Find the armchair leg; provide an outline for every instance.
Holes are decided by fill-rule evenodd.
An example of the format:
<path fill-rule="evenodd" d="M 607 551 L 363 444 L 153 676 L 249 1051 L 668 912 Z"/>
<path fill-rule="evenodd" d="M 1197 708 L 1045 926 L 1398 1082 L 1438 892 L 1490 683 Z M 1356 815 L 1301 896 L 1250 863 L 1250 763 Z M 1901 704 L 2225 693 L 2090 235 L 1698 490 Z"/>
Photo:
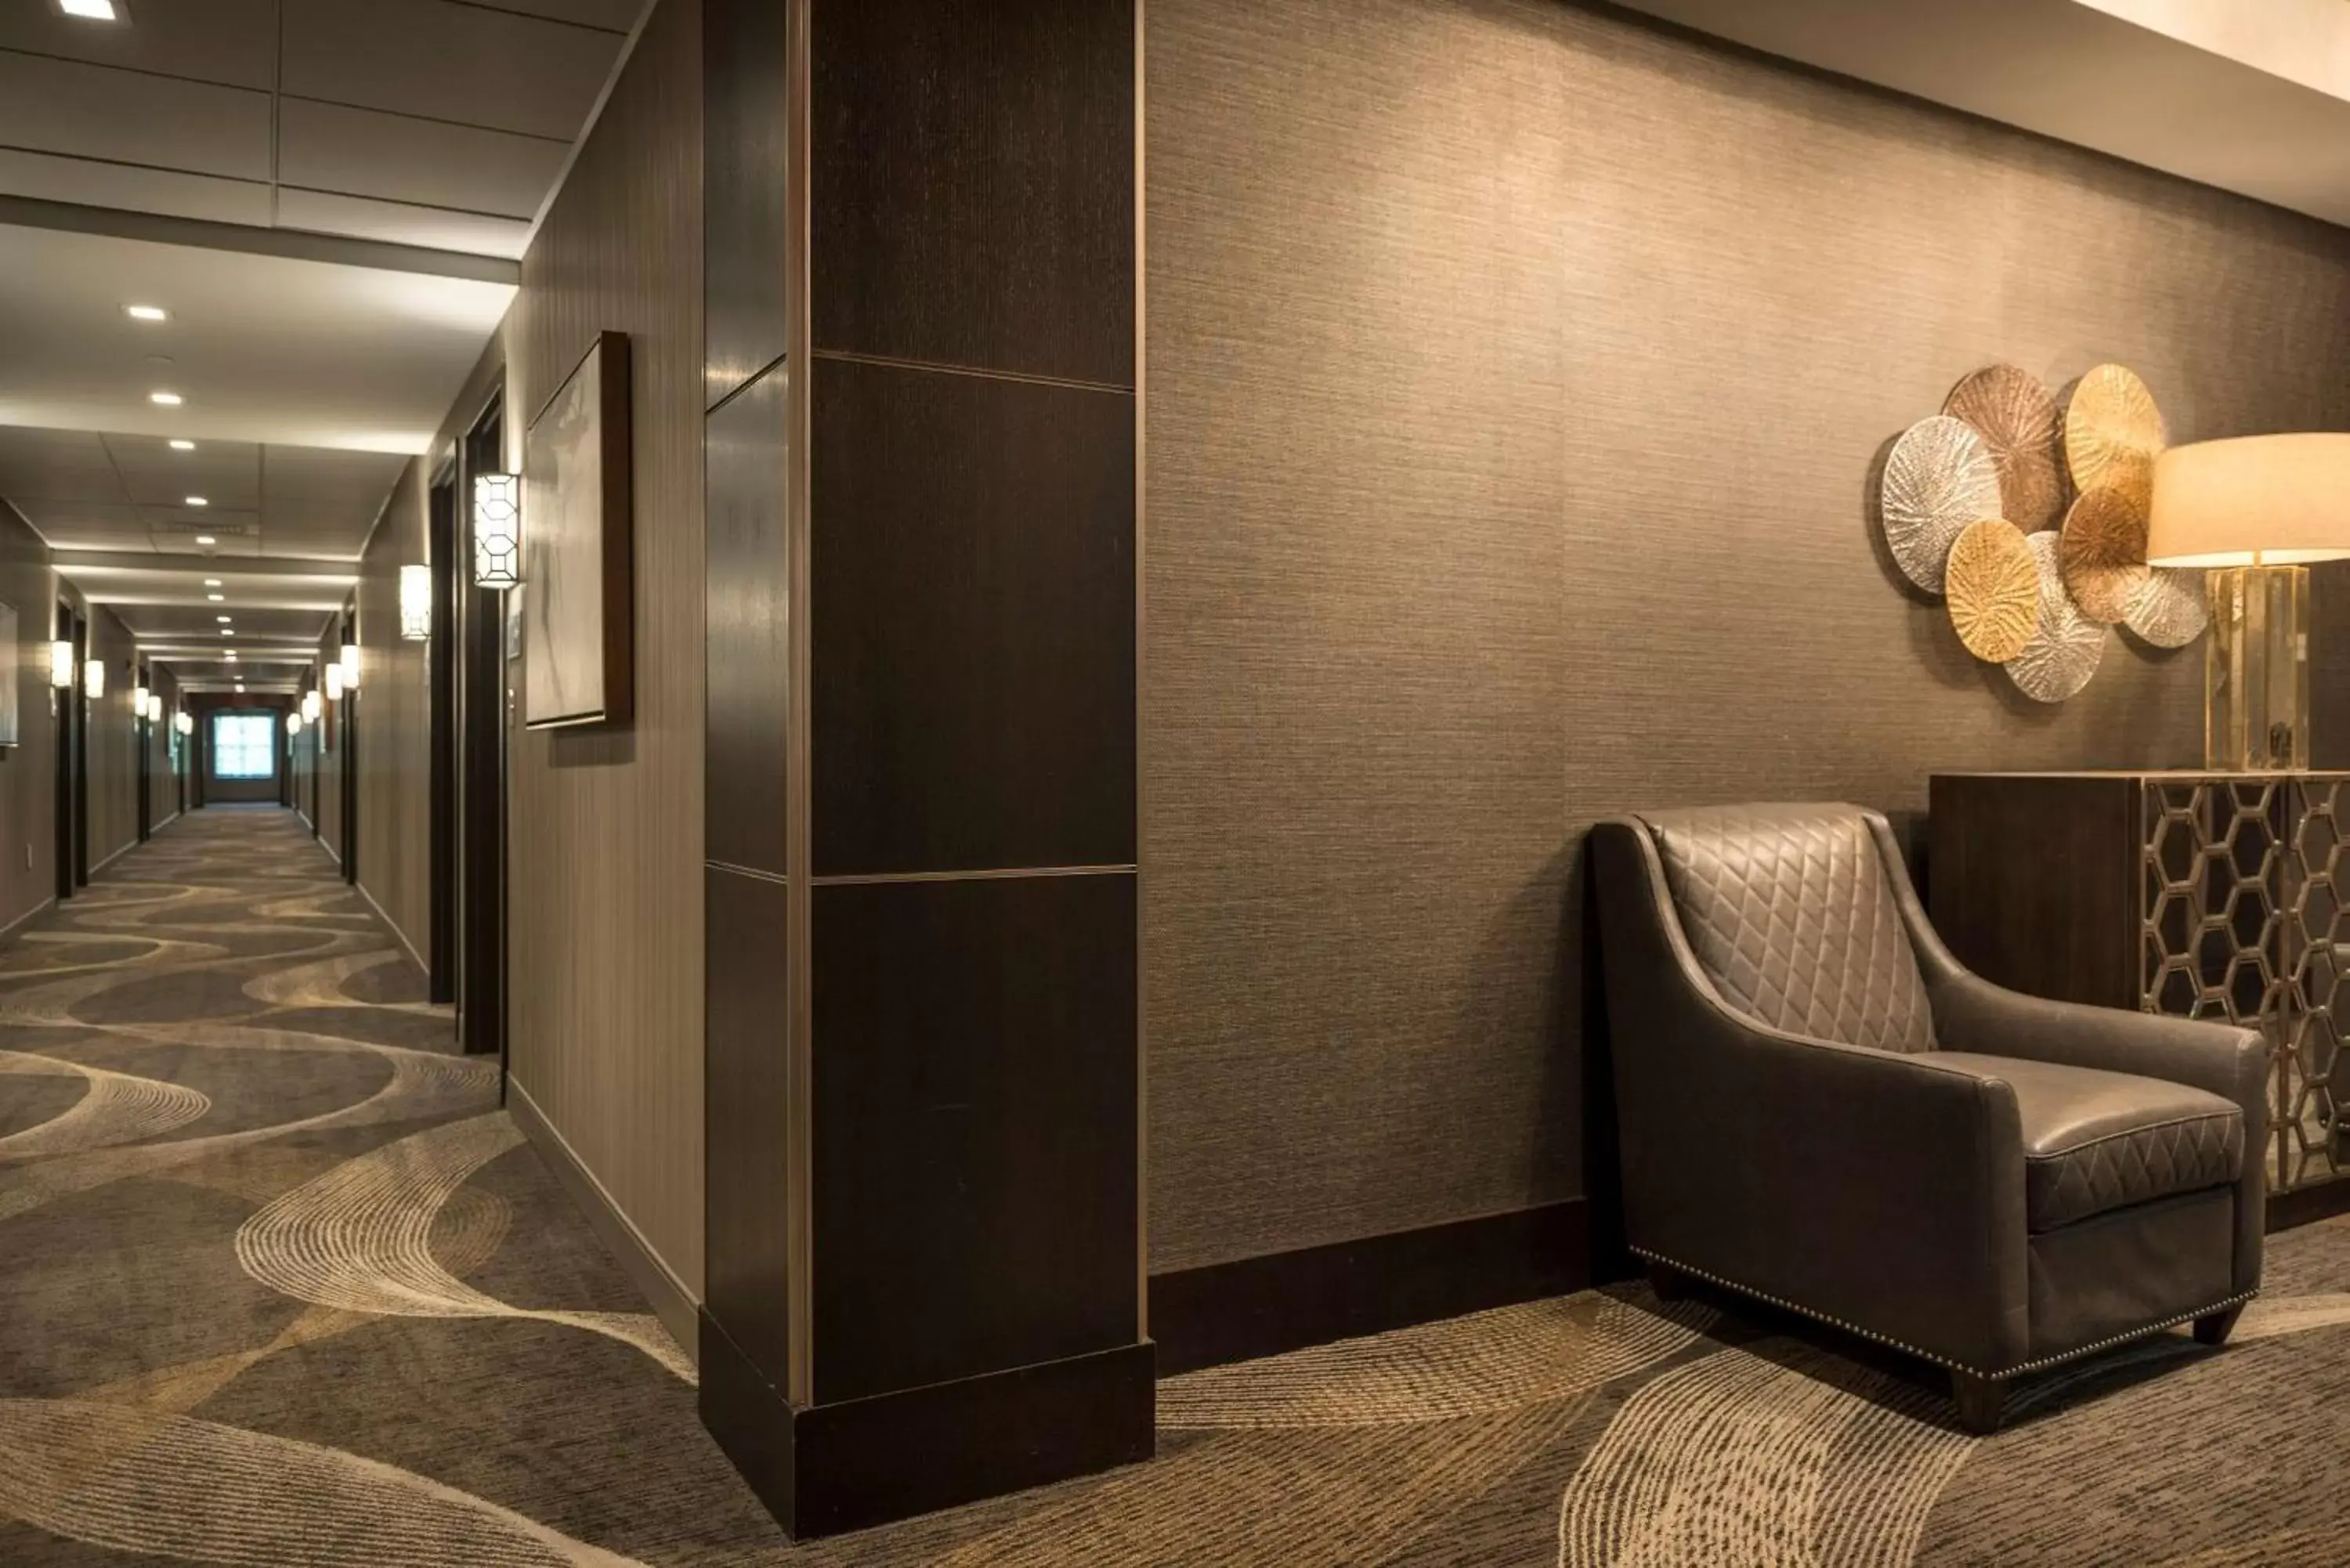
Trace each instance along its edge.
<path fill-rule="evenodd" d="M 1660 1303 L 1669 1303 L 1682 1300 L 1690 1294 L 1690 1283 L 1689 1276 L 1669 1264 L 1651 1261 L 1646 1265 L 1646 1277 L 1653 1293 Z"/>
<path fill-rule="evenodd" d="M 2007 1389 L 2006 1382 L 1983 1378 L 1971 1374 L 1954 1370 L 1950 1376 L 1960 1426 L 1970 1434 L 1980 1437 L 1991 1435 L 1998 1428 Z"/>
<path fill-rule="evenodd" d="M 2225 1345 L 2242 1312 L 2242 1303 L 2195 1319 L 2193 1326 L 2194 1338 L 2200 1344 L 2216 1347 Z"/>

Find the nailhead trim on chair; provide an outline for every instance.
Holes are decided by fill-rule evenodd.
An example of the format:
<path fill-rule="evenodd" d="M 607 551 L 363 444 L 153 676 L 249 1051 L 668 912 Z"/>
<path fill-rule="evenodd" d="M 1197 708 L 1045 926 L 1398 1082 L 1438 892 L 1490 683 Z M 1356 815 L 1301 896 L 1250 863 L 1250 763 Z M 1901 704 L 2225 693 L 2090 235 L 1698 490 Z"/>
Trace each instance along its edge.
<path fill-rule="evenodd" d="M 1627 1249 L 1639 1257 L 1752 1298 L 1894 1348 L 1950 1369 L 1991 1381 L 2001 1381 L 2078 1359 L 2249 1302 L 2260 1293 L 2258 1287 L 2220 1301 L 2054 1355 L 2038 1358 L 1999 1372 L 1983 1372 L 1875 1331 L 1737 1282 L 1635 1245 Z"/>

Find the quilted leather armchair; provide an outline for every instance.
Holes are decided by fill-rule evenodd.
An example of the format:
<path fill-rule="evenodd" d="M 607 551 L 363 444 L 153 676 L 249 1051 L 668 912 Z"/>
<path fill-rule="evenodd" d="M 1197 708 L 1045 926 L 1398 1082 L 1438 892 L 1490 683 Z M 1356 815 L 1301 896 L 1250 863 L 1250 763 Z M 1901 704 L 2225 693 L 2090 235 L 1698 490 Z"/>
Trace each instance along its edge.
<path fill-rule="evenodd" d="M 1629 1241 L 1667 1296 L 1695 1276 L 1913 1353 L 1950 1370 L 1961 1422 L 1976 1432 L 1995 1428 L 2008 1380 L 2191 1320 L 2205 1344 L 2222 1344 L 2262 1275 L 2268 1050 L 2253 1031 L 2034 999 L 1991 985 L 1957 963 L 1926 919 L 1884 817 L 1848 805 L 1783 805 L 1664 812 L 1600 824 L 1592 835 Z"/>

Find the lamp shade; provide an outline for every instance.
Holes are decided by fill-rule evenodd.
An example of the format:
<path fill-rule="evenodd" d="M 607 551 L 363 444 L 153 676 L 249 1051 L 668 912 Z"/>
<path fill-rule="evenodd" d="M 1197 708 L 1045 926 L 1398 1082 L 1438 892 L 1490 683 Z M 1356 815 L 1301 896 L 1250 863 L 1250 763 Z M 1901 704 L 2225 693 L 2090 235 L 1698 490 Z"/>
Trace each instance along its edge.
<path fill-rule="evenodd" d="M 299 711 L 290 711 L 286 717 L 286 726 L 289 734 L 298 734 L 303 725 L 303 719 Z"/>
<path fill-rule="evenodd" d="M 319 690 L 313 688 L 304 693 L 301 701 L 301 713 L 307 722 L 316 722 L 320 717 L 322 699 Z"/>
<path fill-rule="evenodd" d="M 2350 556 L 2350 433 L 2293 433 L 2220 440 L 2170 448 L 2156 461 L 2147 559 L 2157 566 L 2216 567 L 2302 564 Z"/>
<path fill-rule="evenodd" d="M 144 717 L 148 708 L 148 688 L 142 683 L 134 686 L 132 692 L 132 707 L 135 715 Z"/>
<path fill-rule="evenodd" d="M 474 475 L 473 573 L 475 585 L 487 587 L 508 587 L 518 582 L 519 553 L 520 475 L 506 473 L 483 473 Z"/>
<path fill-rule="evenodd" d="M 144 705 L 146 716 L 151 723 L 161 723 L 164 711 L 162 701 L 160 693 L 151 691 L 148 695 Z"/>
<path fill-rule="evenodd" d="M 324 672 L 325 692 L 328 700 L 338 701 L 342 699 L 345 690 L 345 679 L 342 667 L 338 662 L 328 664 Z"/>
<path fill-rule="evenodd" d="M 399 599 L 401 638 L 411 640 L 423 640 L 431 636 L 432 593 L 431 568 L 421 563 L 400 566 Z"/>
<path fill-rule="evenodd" d="M 193 714 L 182 709 L 175 714 L 175 728 L 182 736 L 192 735 L 194 729 Z"/>
<path fill-rule="evenodd" d="M 357 689 L 360 683 L 360 647 L 356 641 L 348 641 L 341 646 L 340 656 L 343 683 L 347 689 Z"/>
<path fill-rule="evenodd" d="M 52 643 L 50 652 L 50 685 L 57 690 L 68 690 L 74 685 L 75 661 L 73 644 L 68 639 L 58 639 Z"/>
<path fill-rule="evenodd" d="M 91 659 L 86 661 L 84 675 L 85 691 L 88 697 L 93 701 L 103 700 L 106 691 L 105 665 L 102 659 Z"/>

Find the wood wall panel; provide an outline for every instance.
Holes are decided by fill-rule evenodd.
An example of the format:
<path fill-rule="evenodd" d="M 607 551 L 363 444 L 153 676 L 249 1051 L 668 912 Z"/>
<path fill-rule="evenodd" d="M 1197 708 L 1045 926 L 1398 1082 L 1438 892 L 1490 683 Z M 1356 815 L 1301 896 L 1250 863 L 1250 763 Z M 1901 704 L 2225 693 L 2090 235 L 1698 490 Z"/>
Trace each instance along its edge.
<path fill-rule="evenodd" d="M 2143 371 L 2181 439 L 2350 424 L 2350 234 L 2049 141 L 1660 30 L 1607 10 L 1513 0 L 1152 0 L 1146 21 L 1148 376 L 1144 832 L 1153 1268 L 1187 1268 L 1554 1202 L 1581 1191 L 1584 977 L 1577 843 L 1591 820 L 1626 808 L 1758 798 L 1848 797 L 1914 817 L 1932 770 L 2147 765 L 2192 761 L 2199 746 L 2199 656 L 2149 654 L 2117 641 L 2083 697 L 2055 709 L 2023 702 L 1957 646 L 1941 607 L 1904 592 L 1871 535 L 1870 485 L 1885 445 L 1970 369 L 2004 358 L 2060 384 L 2105 358 Z"/>
<path fill-rule="evenodd" d="M 140 740 L 132 706 L 135 674 L 135 638 L 110 608 L 99 604 L 89 607 L 90 656 L 106 663 L 106 693 L 89 704 L 88 802 L 90 816 L 88 851 L 92 872 L 138 842 L 137 776 Z"/>
<path fill-rule="evenodd" d="M 0 502 L 0 600 L 16 608 L 18 618 L 16 668 L 19 737 L 16 746 L 0 750 L 0 929 L 14 925 L 55 896 L 55 775 L 57 720 L 53 716 L 48 677 L 49 647 L 57 586 L 47 546 L 5 502 Z"/>
<path fill-rule="evenodd" d="M 701 17 L 699 0 L 660 0 L 528 255 L 507 327 L 510 454 L 519 452 L 521 431 L 600 330 L 631 337 L 634 454 L 636 712 L 626 728 L 510 732 L 510 1021 L 513 1075 L 654 1251 L 697 1301 L 702 1293 L 703 622 Z"/>
<path fill-rule="evenodd" d="M 334 856 L 340 856 L 342 815 L 341 781 L 348 738 L 348 702 L 326 701 L 319 749 L 315 753 L 316 805 L 319 843 Z M 340 645 L 339 617 L 336 617 L 318 644 L 319 675 L 323 691 L 324 670 L 339 659 Z M 324 743 L 331 737 L 331 745 Z"/>
<path fill-rule="evenodd" d="M 162 722 L 148 727 L 146 742 L 150 773 L 149 825 L 151 832 L 181 810 L 178 783 L 172 761 L 172 742 L 180 699 L 178 681 L 169 669 L 158 664 L 150 668 L 150 685 L 162 698 Z"/>
<path fill-rule="evenodd" d="M 430 484 L 434 456 L 414 459 L 402 472 L 363 555 L 358 597 L 361 683 L 354 706 L 359 770 L 358 884 L 397 929 L 413 956 L 431 952 L 431 736 L 426 644 L 400 637 L 399 576 L 400 566 L 428 561 Z"/>

